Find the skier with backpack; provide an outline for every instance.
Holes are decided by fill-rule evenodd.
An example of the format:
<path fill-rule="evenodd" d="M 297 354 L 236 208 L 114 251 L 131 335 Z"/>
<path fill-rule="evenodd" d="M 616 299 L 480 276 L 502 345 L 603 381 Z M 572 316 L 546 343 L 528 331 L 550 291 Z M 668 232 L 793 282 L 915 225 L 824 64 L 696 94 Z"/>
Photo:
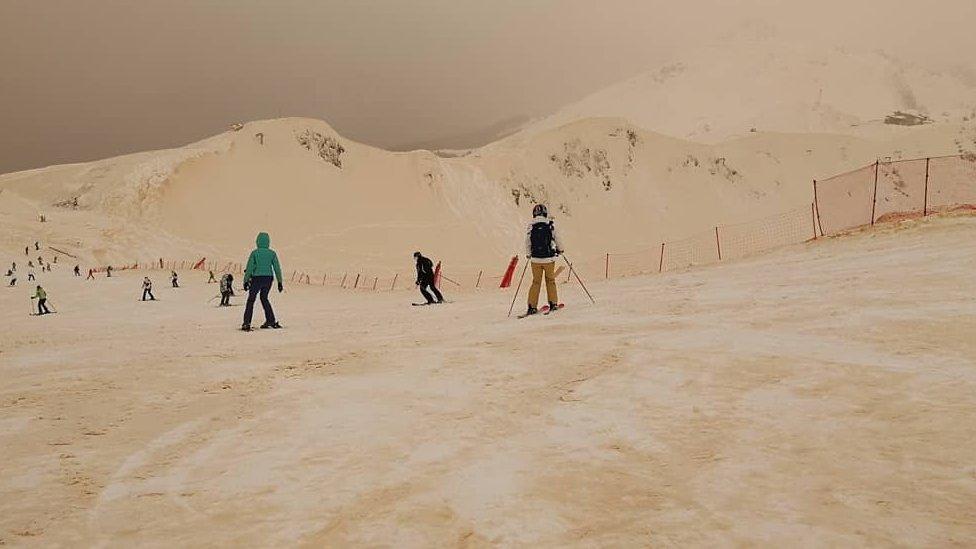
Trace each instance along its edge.
<path fill-rule="evenodd" d="M 233 287 L 233 276 L 229 273 L 225 273 L 220 280 L 220 293 L 221 297 L 220 306 L 230 306 L 230 297 L 234 296 Z"/>
<path fill-rule="evenodd" d="M 143 282 L 143 288 L 142 301 L 146 301 L 146 298 L 148 294 L 149 300 L 156 300 L 152 292 L 152 282 L 150 278 L 146 275 Z"/>
<path fill-rule="evenodd" d="M 178 279 L 178 275 L 174 269 L 172 272 L 171 270 L 171 283 L 173 288 L 179 288 Z"/>
<path fill-rule="evenodd" d="M 276 252 L 270 248 L 270 238 L 267 233 L 262 232 L 257 235 L 256 242 L 256 247 L 251 253 L 247 261 L 243 282 L 248 294 L 241 331 L 251 331 L 251 324 L 254 302 L 259 295 L 265 316 L 265 322 L 260 328 L 281 328 L 275 317 L 268 295 L 271 289 L 273 282 L 276 278 L 279 293 L 283 291 L 283 284 L 280 264 Z"/>
<path fill-rule="evenodd" d="M 75 278 L 76 277 L 80 277 L 80 266 L 76 264 L 76 265 L 73 270 Z"/>
<path fill-rule="evenodd" d="M 436 286 L 435 274 L 432 260 L 423 256 L 418 250 L 413 254 L 416 261 L 416 265 L 417 277 L 415 282 L 426 301 L 427 305 L 444 302 L 444 298 Z"/>
<path fill-rule="evenodd" d="M 553 219 L 549 219 L 546 205 L 538 204 L 533 207 L 533 219 L 528 228 L 525 241 L 526 253 L 526 258 L 530 261 L 532 270 L 532 281 L 528 295 L 528 306 L 526 316 L 539 313 L 537 307 L 543 280 L 545 280 L 549 311 L 555 311 L 559 309 L 555 273 L 555 258 L 563 253 Z"/>

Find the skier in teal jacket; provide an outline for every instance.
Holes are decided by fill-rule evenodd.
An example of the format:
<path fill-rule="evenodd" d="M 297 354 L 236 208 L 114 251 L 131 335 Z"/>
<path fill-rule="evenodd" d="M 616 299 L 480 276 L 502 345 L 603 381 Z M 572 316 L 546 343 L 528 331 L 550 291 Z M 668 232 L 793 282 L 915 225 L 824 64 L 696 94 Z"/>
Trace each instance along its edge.
<path fill-rule="evenodd" d="M 241 330 L 250 331 L 254 303 L 259 294 L 265 317 L 265 322 L 260 328 L 281 328 L 275 317 L 268 295 L 272 286 L 272 282 L 276 279 L 278 291 L 283 291 L 283 284 L 280 264 L 276 252 L 270 248 L 270 238 L 267 233 L 262 232 L 257 235 L 256 242 L 257 247 L 251 253 L 247 262 L 243 278 L 244 286 L 248 293 Z"/>

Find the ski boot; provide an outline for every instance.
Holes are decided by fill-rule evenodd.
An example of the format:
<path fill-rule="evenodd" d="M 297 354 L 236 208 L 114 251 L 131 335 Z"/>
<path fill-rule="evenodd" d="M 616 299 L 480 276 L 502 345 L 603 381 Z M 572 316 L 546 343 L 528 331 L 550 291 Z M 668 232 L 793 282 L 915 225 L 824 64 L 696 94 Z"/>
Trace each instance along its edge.
<path fill-rule="evenodd" d="M 537 308 L 532 306 L 528 306 L 527 310 L 524 316 L 529 316 L 533 315 L 538 314 L 538 310 Z"/>
<path fill-rule="evenodd" d="M 242 324 L 241 328 L 240 329 L 245 332 L 249 332 L 252 330 L 250 324 Z"/>
<path fill-rule="evenodd" d="M 269 329 L 267 328 L 280 329 L 282 326 L 276 321 L 272 323 L 266 322 L 259 327 L 262 329 Z"/>
<path fill-rule="evenodd" d="M 549 305 L 549 308 L 547 312 L 550 313 L 555 312 L 559 310 L 559 306 L 558 303 L 553 302 L 549 302 L 548 307 Z"/>

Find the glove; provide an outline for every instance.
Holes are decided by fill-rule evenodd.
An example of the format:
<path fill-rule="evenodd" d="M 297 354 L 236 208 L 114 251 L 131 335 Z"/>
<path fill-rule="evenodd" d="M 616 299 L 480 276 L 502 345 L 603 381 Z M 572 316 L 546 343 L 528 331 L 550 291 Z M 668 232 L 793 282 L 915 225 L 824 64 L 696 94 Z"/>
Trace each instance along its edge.
<path fill-rule="evenodd" d="M 279 294 L 281 292 L 283 292 L 283 286 L 282 282 L 279 281 L 277 286 Z"/>
<path fill-rule="evenodd" d="M 249 291 L 250 284 L 248 280 L 243 283 L 243 287 L 244 291 Z"/>

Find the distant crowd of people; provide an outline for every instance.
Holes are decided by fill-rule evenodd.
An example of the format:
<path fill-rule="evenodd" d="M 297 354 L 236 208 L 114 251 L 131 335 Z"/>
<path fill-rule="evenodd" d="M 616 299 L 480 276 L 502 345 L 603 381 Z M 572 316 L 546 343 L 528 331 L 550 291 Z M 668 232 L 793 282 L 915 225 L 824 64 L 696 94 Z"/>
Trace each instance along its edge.
<path fill-rule="evenodd" d="M 551 312 L 559 309 L 556 282 L 555 260 L 563 253 L 554 222 L 549 216 L 546 206 L 538 204 L 533 207 L 533 217 L 525 236 L 526 267 L 531 266 L 532 277 L 525 316 L 537 314 L 542 285 L 545 282 L 548 303 L 545 310 Z M 243 288 L 247 293 L 241 330 L 251 332 L 255 301 L 260 301 L 265 316 L 261 329 L 278 329 L 282 327 L 275 315 L 269 296 L 273 286 L 281 293 L 284 289 L 281 267 L 277 253 L 270 246 L 270 235 L 261 231 L 256 238 L 255 247 L 248 256 L 243 276 Z M 413 253 L 416 270 L 416 285 L 424 299 L 423 303 L 413 305 L 431 305 L 444 303 L 445 299 L 438 286 L 438 270 L 431 259 L 418 251 Z M 218 280 L 211 269 L 207 283 L 219 283 L 220 307 L 231 306 L 230 298 L 235 295 L 233 274 L 226 273 Z M 58 252 L 46 263 L 42 255 L 38 255 L 36 268 L 31 256 L 31 245 L 24 247 L 27 260 L 27 277 L 29 281 L 36 281 L 35 268 L 48 273 L 58 262 Z M 46 292 L 39 284 L 30 300 L 37 300 L 37 315 L 52 313 Z M 151 278 L 146 275 L 142 282 L 142 301 L 156 301 Z M 17 263 L 13 262 L 7 272 L 10 287 L 17 284 Z M 180 288 L 178 273 L 173 269 L 170 274 L 171 288 Z M 96 269 L 88 268 L 86 280 L 94 280 Z M 73 277 L 81 277 L 81 267 L 76 264 L 73 268 Z M 112 278 L 113 266 L 104 268 L 105 277 Z M 33 243 L 34 253 L 41 250 L 39 240 Z"/>

